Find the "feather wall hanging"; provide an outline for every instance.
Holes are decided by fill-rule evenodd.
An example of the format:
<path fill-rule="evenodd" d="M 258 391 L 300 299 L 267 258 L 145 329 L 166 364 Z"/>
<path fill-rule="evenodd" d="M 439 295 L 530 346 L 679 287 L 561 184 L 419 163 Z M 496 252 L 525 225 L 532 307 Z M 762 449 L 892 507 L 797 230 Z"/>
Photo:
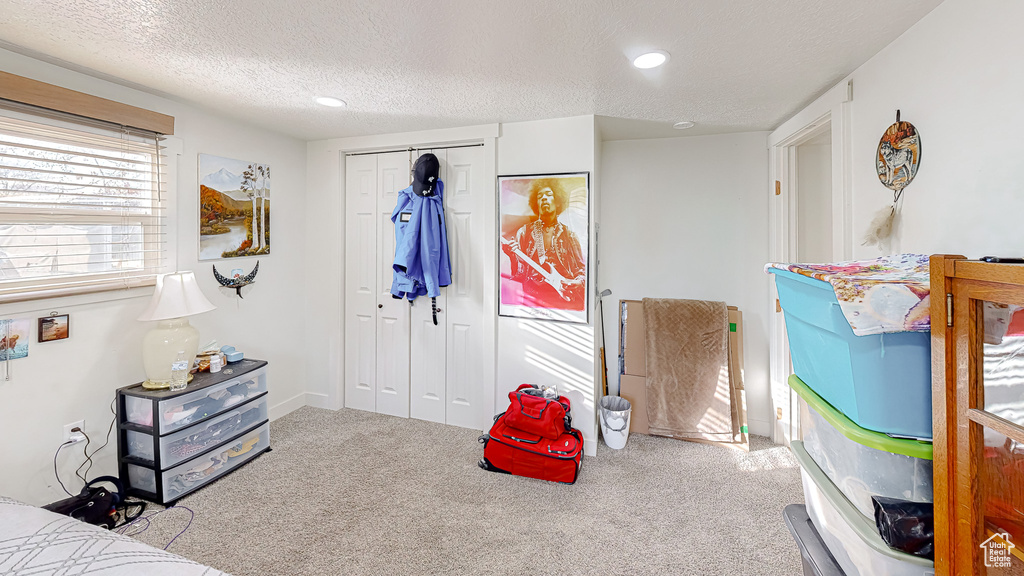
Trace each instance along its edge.
<path fill-rule="evenodd" d="M 896 226 L 903 191 L 915 177 L 921 160 L 921 144 L 919 132 L 911 123 L 900 121 L 900 111 L 897 110 L 895 123 L 888 127 L 880 140 L 876 154 L 876 172 L 882 184 L 894 192 L 892 205 L 879 210 L 872 219 L 865 234 L 863 245 L 876 245 L 883 250 L 888 244 Z"/>

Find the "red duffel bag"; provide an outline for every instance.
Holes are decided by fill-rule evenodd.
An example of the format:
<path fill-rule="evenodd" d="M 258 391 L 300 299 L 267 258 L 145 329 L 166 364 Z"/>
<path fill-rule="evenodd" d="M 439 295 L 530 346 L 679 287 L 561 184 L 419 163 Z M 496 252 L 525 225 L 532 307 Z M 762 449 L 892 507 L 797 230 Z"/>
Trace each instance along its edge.
<path fill-rule="evenodd" d="M 484 446 L 484 458 L 480 460 L 479 465 L 483 470 L 570 484 L 575 483 L 581 468 L 583 453 L 583 438 L 580 432 L 574 429 L 564 432 L 557 440 L 550 440 L 508 427 L 506 420 L 507 414 L 499 414 L 489 433 L 481 436 L 479 440 Z"/>
<path fill-rule="evenodd" d="M 570 402 L 568 398 L 561 396 L 556 399 L 544 398 L 542 390 L 535 386 L 530 384 L 523 384 L 515 391 L 509 393 L 510 407 L 505 413 L 504 421 L 506 426 L 543 437 L 549 440 L 555 440 L 571 429 Z"/>

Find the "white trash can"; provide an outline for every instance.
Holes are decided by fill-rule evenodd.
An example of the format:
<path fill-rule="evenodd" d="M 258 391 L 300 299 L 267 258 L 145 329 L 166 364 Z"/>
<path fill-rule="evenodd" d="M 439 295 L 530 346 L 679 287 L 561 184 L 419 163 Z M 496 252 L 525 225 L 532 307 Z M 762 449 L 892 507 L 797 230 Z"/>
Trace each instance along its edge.
<path fill-rule="evenodd" d="M 629 401 L 619 396 L 604 396 L 600 402 L 600 419 L 603 438 L 607 446 L 613 449 L 620 449 L 624 447 L 628 438 L 631 409 L 631 405 Z"/>

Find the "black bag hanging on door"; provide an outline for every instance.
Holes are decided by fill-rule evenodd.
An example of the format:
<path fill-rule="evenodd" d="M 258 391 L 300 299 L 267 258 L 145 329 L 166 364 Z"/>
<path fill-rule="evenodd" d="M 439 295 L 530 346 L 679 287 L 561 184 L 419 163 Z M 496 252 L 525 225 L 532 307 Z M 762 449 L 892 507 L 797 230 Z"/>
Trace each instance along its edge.
<path fill-rule="evenodd" d="M 145 508 L 145 502 L 131 503 L 141 508 L 130 517 L 126 514 L 120 515 L 126 507 L 123 485 L 118 478 L 107 476 L 100 476 L 87 483 L 79 494 L 47 505 L 42 508 L 91 524 L 105 528 L 109 530 L 133 520 L 139 516 Z M 113 484 L 117 491 L 113 492 L 104 487 L 96 485 L 104 482 Z"/>

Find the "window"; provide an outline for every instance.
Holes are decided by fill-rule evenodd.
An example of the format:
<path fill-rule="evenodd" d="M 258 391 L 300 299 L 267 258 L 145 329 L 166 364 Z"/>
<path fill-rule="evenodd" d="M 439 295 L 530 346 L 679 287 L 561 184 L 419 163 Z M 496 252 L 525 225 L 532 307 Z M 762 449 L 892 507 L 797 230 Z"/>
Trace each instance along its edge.
<path fill-rule="evenodd" d="M 159 134 L 17 105 L 8 110 L 0 110 L 0 303 L 153 284 L 167 258 L 164 225 L 165 195 L 162 172 L 165 163 Z"/>

